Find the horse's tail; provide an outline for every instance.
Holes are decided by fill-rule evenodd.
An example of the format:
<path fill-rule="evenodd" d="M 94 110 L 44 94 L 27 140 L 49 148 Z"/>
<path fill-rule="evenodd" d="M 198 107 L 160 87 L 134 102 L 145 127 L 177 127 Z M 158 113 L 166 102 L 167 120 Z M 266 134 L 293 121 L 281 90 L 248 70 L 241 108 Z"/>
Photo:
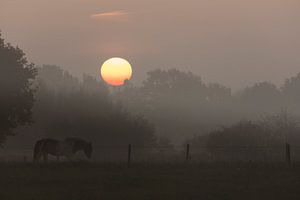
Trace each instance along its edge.
<path fill-rule="evenodd" d="M 42 150 L 43 142 L 43 140 L 40 140 L 36 142 L 34 148 L 33 157 L 33 161 L 37 161 Z"/>

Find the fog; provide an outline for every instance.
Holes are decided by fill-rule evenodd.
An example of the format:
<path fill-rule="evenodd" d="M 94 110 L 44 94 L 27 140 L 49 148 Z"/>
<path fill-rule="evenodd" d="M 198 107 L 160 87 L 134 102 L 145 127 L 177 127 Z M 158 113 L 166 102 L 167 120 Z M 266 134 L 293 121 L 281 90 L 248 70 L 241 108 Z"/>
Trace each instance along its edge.
<path fill-rule="evenodd" d="M 215 145 L 226 146 L 231 141 L 230 145 L 280 145 L 293 141 L 295 145 L 300 145 L 299 128 L 299 92 L 300 88 L 299 57 L 300 44 L 298 38 L 300 28 L 297 22 L 299 3 L 295 1 L 273 1 L 269 0 L 257 1 L 193 1 L 177 2 L 167 0 L 163 2 L 159 1 L 145 2 L 136 1 L 108 2 L 75 0 L 73 1 L 1 0 L 0 24 L 1 34 L 0 42 L 1 86 L 2 108 L 0 129 L 1 135 L 0 142 L 12 149 L 21 147 L 31 149 L 35 141 L 45 137 L 62 139 L 66 137 L 78 137 L 93 141 L 96 147 L 105 145 L 122 146 L 130 144 L 142 147 L 151 147 L 166 146 L 171 149 L 187 143 L 205 147 L 205 155 L 218 155 L 210 148 Z M 133 65 L 133 78 L 123 86 L 117 88 L 109 86 L 101 80 L 99 73 L 101 63 L 108 58 L 116 56 L 126 58 Z"/>
<path fill-rule="evenodd" d="M 0 0 L 0 24 L 3 36 L 12 43 L 20 46 L 27 53 L 28 59 L 37 64 L 52 63 L 62 66 L 77 75 L 85 73 L 98 77 L 100 64 L 110 57 L 120 56 L 128 59 L 133 66 L 134 75 L 132 80 L 139 85 L 146 76 L 146 72 L 158 68 L 165 69 L 174 68 L 191 71 L 200 76 L 207 82 L 218 82 L 231 88 L 235 91 L 261 81 L 271 81 L 278 86 L 283 84 L 285 78 L 295 75 L 299 69 L 300 59 L 298 55 L 300 44 L 298 37 L 300 33 L 299 16 L 299 2 L 295 0 L 256 0 L 248 1 L 230 0 L 226 1 L 220 0 L 212 1 L 208 0 L 198 1 L 191 0 L 185 1 L 157 0 L 148 2 L 135 0 L 116 1 L 78 0 L 55 0 L 51 1 L 29 0 Z"/>
<path fill-rule="evenodd" d="M 300 0 L 294 0 L 120 0 L 0 0 L 0 195 L 1 199 L 123 199 L 219 199 L 299 199 L 300 175 L 300 24 Z M 129 64 L 115 57 L 125 58 L 132 66 L 132 71 Z"/>

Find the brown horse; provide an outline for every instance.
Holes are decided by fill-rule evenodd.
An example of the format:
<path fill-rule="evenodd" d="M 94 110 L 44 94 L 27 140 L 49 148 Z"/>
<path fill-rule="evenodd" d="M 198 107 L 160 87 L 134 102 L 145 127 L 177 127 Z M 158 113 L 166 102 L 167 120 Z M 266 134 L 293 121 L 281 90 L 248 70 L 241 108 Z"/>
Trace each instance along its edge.
<path fill-rule="evenodd" d="M 36 142 L 34 148 L 33 161 L 38 162 L 42 156 L 45 162 L 46 162 L 48 158 L 48 154 L 55 156 L 56 156 L 58 160 L 60 156 L 66 156 L 70 161 L 72 157 L 76 152 L 80 151 L 83 151 L 88 158 L 91 158 L 92 150 L 93 150 L 92 145 L 92 144 L 87 142 L 82 139 L 78 138 L 67 138 L 63 141 L 55 140 L 56 139 L 45 138 L 47 139 L 42 139 Z"/>

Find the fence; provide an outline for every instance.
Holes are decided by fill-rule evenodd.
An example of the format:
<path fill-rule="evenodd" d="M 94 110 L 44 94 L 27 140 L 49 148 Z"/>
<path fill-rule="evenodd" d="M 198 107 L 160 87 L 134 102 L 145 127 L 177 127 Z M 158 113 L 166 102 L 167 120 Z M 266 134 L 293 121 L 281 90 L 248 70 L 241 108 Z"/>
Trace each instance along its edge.
<path fill-rule="evenodd" d="M 212 147 L 196 146 L 189 144 L 177 146 L 142 146 L 127 144 L 129 145 L 109 146 L 94 146 L 92 160 L 96 162 L 123 162 L 129 165 L 134 162 L 203 162 L 226 161 L 247 161 L 270 162 L 285 162 L 289 163 L 293 161 L 300 161 L 300 146 L 293 146 L 289 144 L 278 146 L 216 146 Z M 21 161 L 28 162 L 32 161 L 32 148 L 26 148 L 17 150 L 7 149 L 2 149 L 0 152 L 0 161 Z M 83 152 L 78 153 L 74 156 L 74 160 L 80 160 L 85 159 Z M 56 160 L 55 156 L 52 160 Z"/>

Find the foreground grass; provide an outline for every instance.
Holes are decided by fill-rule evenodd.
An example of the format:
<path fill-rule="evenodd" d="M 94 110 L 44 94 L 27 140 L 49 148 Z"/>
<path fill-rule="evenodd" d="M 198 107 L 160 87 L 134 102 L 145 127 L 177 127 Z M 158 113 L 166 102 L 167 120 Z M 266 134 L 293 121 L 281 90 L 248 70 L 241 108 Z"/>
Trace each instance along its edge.
<path fill-rule="evenodd" d="M 241 200 L 256 199 L 300 199 L 300 163 L 289 165 L 282 163 L 216 163 L 194 164 L 136 164 L 132 165 L 128 168 L 125 164 L 106 164 L 84 163 L 55 163 L 36 165 L 32 164 L 12 163 L 0 163 L 0 200 L 61 200 L 96 200 L 100 199 L 109 200 L 161 200 L 197 200 L 201 199 L 208 200 L 237 199 Z"/>

